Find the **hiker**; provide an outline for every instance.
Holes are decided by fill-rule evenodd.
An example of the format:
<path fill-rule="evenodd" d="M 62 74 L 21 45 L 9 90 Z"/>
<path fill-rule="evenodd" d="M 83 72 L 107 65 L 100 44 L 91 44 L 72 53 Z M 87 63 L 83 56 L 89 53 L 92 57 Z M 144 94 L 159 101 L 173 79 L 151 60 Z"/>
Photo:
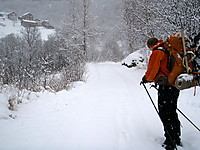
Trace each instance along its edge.
<path fill-rule="evenodd" d="M 152 54 L 150 56 L 147 70 L 143 78 L 142 79 L 141 83 L 154 82 L 159 85 L 158 92 L 158 105 L 159 115 L 163 124 L 166 139 L 163 144 L 163 148 L 164 146 L 166 150 L 174 150 L 178 144 L 178 146 L 182 146 L 180 135 L 181 135 L 180 126 L 180 122 L 178 118 L 178 114 L 176 112 L 177 107 L 177 103 L 180 91 L 175 87 L 174 86 L 169 84 L 167 79 L 167 75 L 171 74 L 168 68 L 167 69 L 168 57 L 164 50 L 165 49 L 163 41 L 156 38 L 150 38 L 147 42 L 147 46 L 152 50 Z"/>

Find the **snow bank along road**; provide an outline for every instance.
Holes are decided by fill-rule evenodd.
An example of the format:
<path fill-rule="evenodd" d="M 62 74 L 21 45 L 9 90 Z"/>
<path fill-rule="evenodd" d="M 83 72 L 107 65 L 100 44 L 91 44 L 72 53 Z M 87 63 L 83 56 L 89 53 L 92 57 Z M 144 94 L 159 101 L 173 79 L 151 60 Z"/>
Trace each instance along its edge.
<path fill-rule="evenodd" d="M 141 78 L 144 74 L 144 70 L 136 69 L 135 68 L 129 69 L 116 63 L 101 63 L 99 64 L 88 64 L 88 70 L 87 81 L 84 83 L 77 83 L 76 87 L 69 91 L 62 91 L 55 94 L 45 92 L 37 94 L 38 98 L 33 99 L 29 102 L 20 106 L 19 110 L 13 113 L 18 117 L 15 119 L 0 119 L 0 150 L 162 150 L 161 143 L 164 141 L 162 125 L 143 87 L 139 85 Z M 199 88 L 197 91 L 197 95 L 193 97 L 193 89 L 181 92 L 179 104 L 179 108 L 187 115 L 198 125 L 200 125 L 199 115 L 200 111 Z M 183 126 L 183 134 L 182 136 L 184 147 L 179 150 L 200 150 L 200 133 L 189 124 L 184 118 L 179 115 Z M 149 92 L 157 105 L 156 90 L 148 87 Z"/>

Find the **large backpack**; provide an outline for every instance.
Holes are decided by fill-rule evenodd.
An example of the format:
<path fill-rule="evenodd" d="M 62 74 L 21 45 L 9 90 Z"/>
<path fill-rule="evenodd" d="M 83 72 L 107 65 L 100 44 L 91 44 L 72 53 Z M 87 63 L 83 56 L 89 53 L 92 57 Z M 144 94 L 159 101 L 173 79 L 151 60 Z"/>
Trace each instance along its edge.
<path fill-rule="evenodd" d="M 184 40 L 182 37 L 181 33 L 174 33 L 167 37 L 165 44 L 166 49 L 169 51 L 169 60 L 168 65 L 171 72 L 168 77 L 168 82 L 173 85 L 175 84 L 175 81 L 178 76 L 183 73 L 187 73 L 189 74 L 193 73 L 194 69 L 194 65 L 193 61 L 195 57 L 194 50 L 195 49 L 190 48 L 190 42 L 188 38 L 184 37 Z M 184 52 L 184 47 L 185 47 L 186 52 L 186 56 Z"/>

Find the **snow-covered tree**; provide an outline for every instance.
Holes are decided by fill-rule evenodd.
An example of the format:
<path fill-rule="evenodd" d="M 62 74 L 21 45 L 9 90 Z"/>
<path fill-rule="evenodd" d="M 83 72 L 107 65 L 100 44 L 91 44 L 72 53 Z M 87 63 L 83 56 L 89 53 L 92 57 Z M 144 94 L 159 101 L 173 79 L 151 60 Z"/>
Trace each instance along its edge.
<path fill-rule="evenodd" d="M 0 44 L 0 56 L 1 70 L 0 68 L 1 76 L 1 80 L 3 83 L 4 84 L 8 84 L 12 83 L 16 81 L 15 78 L 15 73 L 19 73 L 18 71 L 16 72 L 15 71 L 17 63 L 15 60 L 17 56 L 18 58 L 17 52 L 18 52 L 20 47 L 19 45 L 20 41 L 15 38 L 14 34 L 11 34 L 1 39 Z"/>
<path fill-rule="evenodd" d="M 183 28 L 186 32 L 187 36 L 191 39 L 193 39 L 195 35 L 197 35 L 200 31 L 200 25 L 199 27 L 200 21 L 200 1 L 198 0 L 165 0 L 159 2 L 157 8 L 157 12 L 160 16 L 163 21 L 163 26 L 164 30 L 170 33 L 175 32 L 180 32 L 180 28 Z M 164 3 L 165 5 L 161 4 Z"/>
<path fill-rule="evenodd" d="M 22 37 L 22 41 L 23 39 L 25 45 L 25 49 L 24 54 L 25 58 L 23 59 L 26 63 L 26 65 L 24 69 L 25 73 L 25 77 L 26 75 L 28 82 L 29 80 L 29 88 L 31 88 L 35 86 L 37 86 L 37 80 L 40 76 L 41 75 L 40 64 L 38 57 L 39 54 L 41 50 L 42 46 L 41 34 L 40 33 L 36 27 L 29 27 L 21 30 Z"/>
<path fill-rule="evenodd" d="M 199 28 L 200 20 L 200 15 L 199 11 L 200 7 L 200 0 L 182 0 L 184 1 L 176 0 L 158 0 L 154 1 L 150 0 L 124 0 L 124 5 L 123 14 L 126 25 L 125 27 L 127 36 L 127 40 L 129 44 L 130 49 L 134 49 L 134 47 L 143 46 L 146 42 L 147 38 L 151 37 L 155 37 L 164 39 L 170 34 L 174 32 L 180 32 L 180 28 L 184 28 L 188 37 L 191 39 L 200 32 L 200 26 Z"/>
<path fill-rule="evenodd" d="M 153 10 L 155 3 L 149 0 L 124 0 L 123 7 L 122 12 L 123 10 L 123 17 L 125 24 L 126 37 L 127 39 L 130 51 L 132 50 L 132 52 L 136 50 L 141 47 L 143 47 L 146 43 L 146 39 L 150 37 L 155 36 L 157 31 L 156 26 L 157 20 L 156 22 L 157 17 Z"/>

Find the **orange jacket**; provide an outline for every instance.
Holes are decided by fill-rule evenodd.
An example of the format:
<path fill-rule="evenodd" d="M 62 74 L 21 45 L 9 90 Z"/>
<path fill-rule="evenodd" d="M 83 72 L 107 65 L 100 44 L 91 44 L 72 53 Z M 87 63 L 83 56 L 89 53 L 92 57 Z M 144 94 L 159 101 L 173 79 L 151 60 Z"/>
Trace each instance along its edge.
<path fill-rule="evenodd" d="M 169 75 L 170 72 L 167 67 L 168 59 L 168 55 L 162 50 L 157 50 L 157 48 L 155 48 L 150 56 L 147 70 L 145 76 L 147 81 L 152 81 L 156 82 L 159 77 Z"/>

